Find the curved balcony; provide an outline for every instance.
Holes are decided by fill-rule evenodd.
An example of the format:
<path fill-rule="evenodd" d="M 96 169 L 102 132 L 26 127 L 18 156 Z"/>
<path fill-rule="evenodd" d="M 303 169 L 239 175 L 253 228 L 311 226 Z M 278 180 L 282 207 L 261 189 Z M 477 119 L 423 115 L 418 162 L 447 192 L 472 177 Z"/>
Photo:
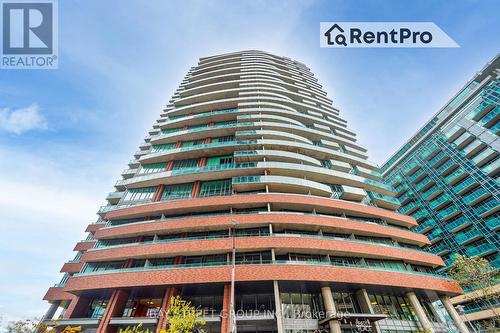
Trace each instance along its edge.
<path fill-rule="evenodd" d="M 386 220 L 389 224 L 399 225 L 407 227 L 416 226 L 417 222 L 412 217 L 384 209 L 346 201 L 298 194 L 270 193 L 264 193 L 260 194 L 235 195 L 220 197 L 194 198 L 187 200 L 182 200 L 166 202 L 157 202 L 125 207 L 117 207 L 113 210 L 106 212 L 104 218 L 110 220 L 133 218 L 166 214 L 172 215 L 185 213 L 187 211 L 194 213 L 207 212 L 225 209 L 229 209 L 230 207 L 241 208 L 259 207 L 264 203 L 268 203 L 281 209 L 288 210 L 315 211 L 320 214 L 349 214 L 361 217 L 380 218 Z"/>
<path fill-rule="evenodd" d="M 151 236 L 164 233 L 177 233 L 195 231 L 203 231 L 229 229 L 235 220 L 239 227 L 259 227 L 271 225 L 287 229 L 294 229 L 315 230 L 320 227 L 323 232 L 336 232 L 340 229 L 347 233 L 351 233 L 362 236 L 390 237 L 395 240 L 419 246 L 429 245 L 430 241 L 424 235 L 397 227 L 379 224 L 366 220 L 354 220 L 354 219 L 307 213 L 281 212 L 262 212 L 251 214 L 240 214 L 222 213 L 198 216 L 189 216 L 139 222 L 106 227 L 96 231 L 95 237 L 101 240 L 142 236 Z"/>
<path fill-rule="evenodd" d="M 258 139 L 254 140 L 242 140 L 202 144 L 196 146 L 176 148 L 150 153 L 140 157 L 141 164 L 164 162 L 176 159 L 185 159 L 201 157 L 219 156 L 225 154 L 232 154 L 238 150 L 258 150 L 264 148 L 272 150 L 280 150 L 303 154 L 319 160 L 329 160 L 331 159 L 370 169 L 377 169 L 376 165 L 368 161 L 346 153 L 341 152 L 325 147 L 290 141 L 266 139 Z M 387 185 L 384 186 L 392 192 L 392 188 Z"/>
<path fill-rule="evenodd" d="M 276 150 L 249 150 L 247 151 L 235 151 L 233 156 L 235 161 L 240 163 L 243 162 L 258 162 L 265 158 L 270 161 L 279 162 L 283 162 L 303 164 L 316 166 L 321 167 L 322 165 L 320 161 L 316 159 L 310 157 L 306 155 L 295 153 Z"/>
<path fill-rule="evenodd" d="M 303 97 L 299 100 L 295 100 L 287 94 L 282 91 L 284 90 L 260 86 L 262 87 L 241 87 L 216 91 L 212 91 L 200 94 L 174 100 L 175 110 L 181 108 L 188 106 L 212 101 L 213 100 L 219 100 L 242 97 L 249 96 L 258 96 L 282 99 L 291 102 L 295 102 L 299 103 L 303 102 Z"/>
<path fill-rule="evenodd" d="M 246 103 L 245 106 L 256 105 L 260 102 L 269 102 L 284 106 L 300 112 L 306 112 L 310 110 L 326 115 L 333 121 L 334 120 L 342 126 L 346 126 L 346 121 L 332 114 L 321 108 L 310 105 L 310 104 L 298 102 L 283 98 L 265 96 L 258 94 L 260 95 L 253 95 L 250 97 L 236 97 L 220 99 L 197 103 L 176 108 L 168 111 L 165 115 L 169 116 L 188 115 L 188 114 L 205 112 L 208 110 L 232 108 L 242 103 Z"/>
<path fill-rule="evenodd" d="M 248 66 L 243 70 L 237 67 L 229 68 L 207 72 L 202 76 L 190 77 L 190 81 L 183 85 L 186 88 L 191 88 L 223 80 L 239 78 L 244 78 L 245 76 L 256 75 L 262 75 L 268 78 L 273 78 L 279 81 L 285 82 L 291 84 L 302 83 L 289 75 L 291 73 L 285 73 L 286 75 L 262 66 Z M 313 88 L 321 90 L 321 86 L 315 82 L 308 80 L 307 85 Z"/>
<path fill-rule="evenodd" d="M 233 177 L 232 182 L 233 189 L 239 192 L 246 192 L 259 190 L 268 187 L 271 192 L 294 193 L 301 193 L 329 197 L 333 194 L 330 186 L 317 182 L 298 178 L 283 176 L 240 176 L 238 177 Z"/>
<path fill-rule="evenodd" d="M 192 83 L 211 78 L 214 76 L 224 75 L 237 73 L 240 74 L 244 74 L 247 72 L 259 72 L 266 75 L 266 76 L 277 77 L 286 82 L 301 82 L 294 79 L 294 76 L 288 71 L 269 64 L 261 63 L 251 63 L 247 62 L 243 64 L 238 64 L 232 67 L 221 68 L 212 70 L 197 74 L 192 74 L 189 78 L 189 82 Z M 317 88 L 321 90 L 321 86 L 317 82 L 316 78 L 308 76 L 309 77 L 300 77 L 301 81 Z"/>
<path fill-rule="evenodd" d="M 212 89 L 208 91 L 180 98 L 175 100 L 174 105 L 178 107 L 186 106 L 192 104 L 205 102 L 217 99 L 222 99 L 248 95 L 252 96 L 255 95 L 262 95 L 273 96 L 296 102 L 301 103 L 305 100 L 312 100 L 321 104 L 324 105 L 326 104 L 320 100 L 313 97 L 292 92 L 280 87 L 274 87 L 266 85 L 259 85 L 255 84 L 250 86 L 250 84 L 227 89 L 218 89 L 211 83 Z"/>
<path fill-rule="evenodd" d="M 286 132 L 277 131 L 271 130 L 244 130 L 242 131 L 235 131 L 235 135 L 238 140 L 253 139 L 258 138 L 276 140 L 287 140 L 301 142 L 312 145 L 314 143 L 308 139 L 298 135 Z"/>
<path fill-rule="evenodd" d="M 229 237 L 211 238 L 207 239 L 199 238 L 193 239 L 189 238 L 156 242 L 123 244 L 115 246 L 92 249 L 83 254 L 81 260 L 85 262 L 92 262 L 134 259 L 142 259 L 160 257 L 188 256 L 193 254 L 202 255 L 225 253 L 232 251 L 233 244 L 237 252 L 254 251 L 261 251 L 274 249 L 278 251 L 308 253 L 326 253 L 336 256 L 347 256 L 378 259 L 403 260 L 409 263 L 434 267 L 444 266 L 444 263 L 440 257 L 430 253 L 406 248 L 376 243 L 319 236 L 282 234 L 281 233 L 263 236 L 243 237 L 236 237 L 233 243 L 233 239 Z"/>
<path fill-rule="evenodd" d="M 128 188 L 134 188 L 159 185 L 162 184 L 174 184 L 190 182 L 197 180 L 205 181 L 238 176 L 246 176 L 251 175 L 256 176 L 263 175 L 266 170 L 277 176 L 288 176 L 287 184 L 294 185 L 302 184 L 300 188 L 309 188 L 310 184 L 315 189 L 321 189 L 323 195 L 332 193 L 330 186 L 322 183 L 347 185 L 378 192 L 385 195 L 374 195 L 374 199 L 386 205 L 395 205 L 399 204 L 399 200 L 386 196 L 394 194 L 389 186 L 383 183 L 359 176 L 326 168 L 293 163 L 277 162 L 251 162 L 245 163 L 219 165 L 211 165 L 202 167 L 183 169 L 138 175 L 132 178 L 123 180 L 118 182 L 116 186 L 124 186 Z M 279 179 L 270 178 L 266 181 L 263 179 L 246 180 L 255 183 L 261 183 L 271 181 L 275 184 L 281 183 Z M 318 183 L 319 185 L 307 182 L 303 182 L 305 176 L 309 180 Z"/>
<path fill-rule="evenodd" d="M 237 265 L 235 272 L 235 281 L 268 281 L 285 279 L 289 281 L 312 281 L 321 282 L 325 281 L 354 284 L 423 289 L 453 294 L 461 294 L 462 290 L 455 282 L 439 276 L 409 271 L 392 271 L 370 267 L 360 267 L 338 266 L 329 263 L 286 261 L 274 261 L 268 264 Z M 115 272 L 103 272 L 91 274 L 79 274 L 69 279 L 64 289 L 69 292 L 77 292 L 86 290 L 112 288 L 124 288 L 137 286 L 172 285 L 177 285 L 198 283 L 231 282 L 231 266 L 225 263 L 212 266 L 202 267 L 184 267 L 174 268 L 158 267 L 141 270 L 137 269 L 122 269 Z"/>
<path fill-rule="evenodd" d="M 228 89 L 246 86 L 266 86 L 281 90 L 288 93 L 295 93 L 297 96 L 311 98 L 311 96 L 315 96 L 314 98 L 325 105 L 329 107 L 332 101 L 322 96 L 318 96 L 313 90 L 306 88 L 297 89 L 299 88 L 297 86 L 284 82 L 271 79 L 264 77 L 257 78 L 250 78 L 222 81 L 196 87 L 179 91 L 180 98 L 184 98 L 216 90 Z"/>
<path fill-rule="evenodd" d="M 234 68 L 240 66 L 240 68 L 246 68 L 249 66 L 253 66 L 257 65 L 264 66 L 267 68 L 276 70 L 281 73 L 289 75 L 291 74 L 289 65 L 278 59 L 273 59 L 261 56 L 256 56 L 246 57 L 240 56 L 242 57 L 235 57 L 224 61 L 220 60 L 212 63 L 202 65 L 192 71 L 192 77 L 196 77 L 200 74 L 206 74 L 217 70 Z M 293 69 L 296 71 L 303 74 L 303 75 L 315 80 L 313 74 L 301 68 L 299 69 Z"/>
<path fill-rule="evenodd" d="M 235 113 L 238 120 L 243 120 L 254 119 L 260 121 L 267 119 L 273 121 L 273 123 L 280 122 L 284 124 L 294 124 L 298 126 L 297 130 L 307 131 L 319 135 L 325 135 L 331 138 L 337 137 L 340 140 L 344 140 L 344 144 L 366 152 L 366 149 L 355 142 L 355 134 L 344 127 L 345 125 L 339 126 L 332 121 L 314 116 L 304 112 L 299 112 L 293 109 L 274 103 L 262 102 L 250 103 L 248 106 L 242 103 L 239 104 L 239 108 L 222 109 L 214 111 L 200 113 L 167 120 L 159 125 L 161 129 L 164 129 L 187 126 L 193 126 L 205 124 L 209 122 L 216 122 L 234 120 Z M 333 127 L 339 132 L 333 137 L 329 136 L 333 134 L 305 127 L 304 125 L 313 122 L 318 124 Z M 253 114 L 253 117 L 247 117 Z"/>

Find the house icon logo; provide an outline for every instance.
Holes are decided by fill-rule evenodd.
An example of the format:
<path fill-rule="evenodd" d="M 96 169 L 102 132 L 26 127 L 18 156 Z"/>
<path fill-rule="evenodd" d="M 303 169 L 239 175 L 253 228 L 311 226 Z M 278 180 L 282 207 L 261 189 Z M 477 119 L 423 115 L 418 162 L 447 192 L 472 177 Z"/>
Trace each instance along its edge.
<path fill-rule="evenodd" d="M 324 33 L 324 35 L 327 39 L 327 44 L 330 45 L 342 45 L 347 46 L 346 43 L 346 38 L 344 34 L 345 31 L 342 27 L 335 23 Z"/>

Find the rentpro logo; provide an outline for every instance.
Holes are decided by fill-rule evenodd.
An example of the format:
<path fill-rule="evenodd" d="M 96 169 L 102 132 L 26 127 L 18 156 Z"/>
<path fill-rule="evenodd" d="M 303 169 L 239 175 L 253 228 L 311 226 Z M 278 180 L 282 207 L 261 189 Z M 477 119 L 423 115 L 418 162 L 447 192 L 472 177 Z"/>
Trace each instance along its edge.
<path fill-rule="evenodd" d="M 395 48 L 450 47 L 459 47 L 458 44 L 436 25 L 431 22 L 321 22 L 320 27 L 320 47 L 341 48 L 354 48 L 368 47 L 387 48 Z"/>

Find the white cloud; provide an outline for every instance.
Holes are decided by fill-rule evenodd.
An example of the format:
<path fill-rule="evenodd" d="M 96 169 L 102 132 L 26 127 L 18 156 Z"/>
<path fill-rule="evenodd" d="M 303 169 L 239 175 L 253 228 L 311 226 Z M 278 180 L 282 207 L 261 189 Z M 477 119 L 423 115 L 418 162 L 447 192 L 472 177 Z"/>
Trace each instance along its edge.
<path fill-rule="evenodd" d="M 14 133 L 19 135 L 32 130 L 44 130 L 48 128 L 46 119 L 40 112 L 39 106 L 37 104 L 33 104 L 27 107 L 15 109 L 6 108 L 0 109 L 0 131 Z"/>

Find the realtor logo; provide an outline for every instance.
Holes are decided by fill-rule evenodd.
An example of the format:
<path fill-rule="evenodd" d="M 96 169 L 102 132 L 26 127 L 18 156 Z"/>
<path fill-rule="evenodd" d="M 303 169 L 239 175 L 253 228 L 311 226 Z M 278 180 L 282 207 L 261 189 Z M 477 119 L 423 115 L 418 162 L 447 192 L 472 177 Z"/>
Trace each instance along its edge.
<path fill-rule="evenodd" d="M 50 0 L 33 0 L 29 1 L 11 0 L 2 0 L 1 5 L 2 30 L 1 35 L 2 39 L 1 68 L 8 68 L 22 69 L 32 68 L 57 68 L 57 3 Z"/>

